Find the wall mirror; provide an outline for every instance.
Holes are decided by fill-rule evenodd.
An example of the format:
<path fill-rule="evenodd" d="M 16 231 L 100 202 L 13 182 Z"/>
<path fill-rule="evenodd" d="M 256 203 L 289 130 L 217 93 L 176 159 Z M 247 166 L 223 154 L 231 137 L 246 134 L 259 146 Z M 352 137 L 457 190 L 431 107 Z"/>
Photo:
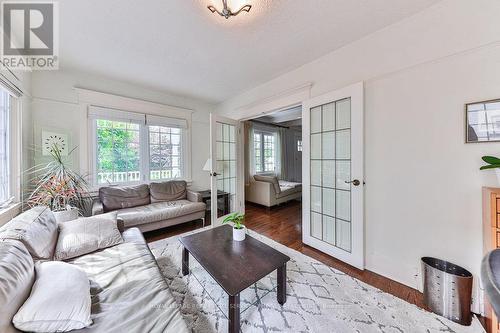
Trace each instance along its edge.
<path fill-rule="evenodd" d="M 466 143 L 483 142 L 500 142 L 500 99 L 494 100 L 466 104 Z"/>

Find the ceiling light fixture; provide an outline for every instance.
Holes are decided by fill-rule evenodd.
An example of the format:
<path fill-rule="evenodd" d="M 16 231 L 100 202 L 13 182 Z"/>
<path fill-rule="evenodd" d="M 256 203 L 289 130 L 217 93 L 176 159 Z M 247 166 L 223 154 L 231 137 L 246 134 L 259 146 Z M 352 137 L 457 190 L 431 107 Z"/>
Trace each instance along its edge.
<path fill-rule="evenodd" d="M 222 12 L 216 9 L 214 6 L 210 5 L 207 8 L 213 13 L 217 13 L 221 16 L 225 17 L 227 19 L 232 16 L 235 16 L 239 14 L 244 11 L 249 12 L 252 7 L 251 5 L 246 5 L 239 9 L 238 11 L 234 12 L 231 11 L 227 4 L 227 0 L 222 0 L 223 6 Z"/>

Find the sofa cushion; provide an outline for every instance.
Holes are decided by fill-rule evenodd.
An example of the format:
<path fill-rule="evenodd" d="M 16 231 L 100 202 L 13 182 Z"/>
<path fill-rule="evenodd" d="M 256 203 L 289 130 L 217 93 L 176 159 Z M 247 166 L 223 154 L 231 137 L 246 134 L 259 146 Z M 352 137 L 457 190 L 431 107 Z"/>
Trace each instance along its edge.
<path fill-rule="evenodd" d="M 19 241 L 7 239 L 5 240 L 0 240 L 0 332 L 5 333 L 17 332 L 12 323 L 12 318 L 28 297 L 35 279 L 34 263 L 32 257 L 24 245 Z"/>
<path fill-rule="evenodd" d="M 276 195 L 276 199 L 278 199 L 286 197 L 297 193 L 297 191 L 295 188 L 287 187 L 282 187 L 282 189 L 280 193 Z"/>
<path fill-rule="evenodd" d="M 58 235 L 57 228 L 57 223 L 54 215 L 50 209 L 44 206 L 37 206 L 19 215 L 3 226 L 0 230 L 0 239 L 13 239 L 21 241 L 25 245 L 27 249 L 35 259 L 52 259 Z"/>
<path fill-rule="evenodd" d="M 66 263 L 54 261 L 36 262 L 36 280 L 32 288 L 30 295 L 13 318 L 13 323 L 15 327 L 23 331 L 32 332 L 66 332 L 87 327 L 93 322 L 90 319 L 91 309 L 90 286 L 86 273 L 77 267 L 73 265 Z"/>
<path fill-rule="evenodd" d="M 141 233 L 137 228 L 126 230 L 122 235 L 125 243 L 68 261 L 86 272 L 91 284 L 91 297 L 92 301 L 91 316 L 93 323 L 90 327 L 77 331 L 83 333 L 97 332 L 118 333 L 137 333 L 148 332 L 157 333 L 166 332 L 185 333 L 189 332 L 178 307 Z"/>
<path fill-rule="evenodd" d="M 184 181 L 167 181 L 169 182 L 151 183 L 150 186 L 151 203 L 159 202 L 172 201 L 177 200 L 186 199 L 187 195 L 187 183 Z"/>
<path fill-rule="evenodd" d="M 145 184 L 141 185 L 124 187 L 103 187 L 99 189 L 99 198 L 103 205 L 104 212 L 107 212 L 120 209 L 140 206 L 150 204 L 150 193 L 149 186 Z"/>
<path fill-rule="evenodd" d="M 201 202 L 193 202 L 186 200 L 178 200 L 174 201 L 153 203 L 149 205 L 139 207 L 123 209 L 118 211 L 118 217 L 123 219 L 125 228 L 129 228 L 133 226 L 161 221 L 178 217 L 202 211 L 205 211 L 206 207 L 205 203 Z"/>
<path fill-rule="evenodd" d="M 281 190 L 280 187 L 278 179 L 276 176 L 270 176 L 254 175 L 254 179 L 257 181 L 267 182 L 272 184 L 275 190 L 276 194 L 279 194 Z"/>
<path fill-rule="evenodd" d="M 302 183 L 279 180 L 279 185 L 282 190 L 285 188 L 285 189 L 292 188 L 296 189 L 297 191 L 301 191 L 302 189 Z"/>
<path fill-rule="evenodd" d="M 87 217 L 59 224 L 59 236 L 54 257 L 55 260 L 64 260 L 86 254 L 112 246 L 122 243 L 123 241 L 117 225 L 117 212 L 112 212 L 91 217 Z"/>

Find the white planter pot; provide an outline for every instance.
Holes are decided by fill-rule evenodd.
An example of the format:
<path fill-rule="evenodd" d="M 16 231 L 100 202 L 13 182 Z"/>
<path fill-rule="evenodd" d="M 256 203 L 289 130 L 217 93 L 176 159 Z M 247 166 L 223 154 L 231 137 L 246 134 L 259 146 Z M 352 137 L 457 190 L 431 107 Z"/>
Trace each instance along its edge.
<path fill-rule="evenodd" d="M 233 228 L 233 240 L 236 241 L 242 241 L 245 239 L 246 233 L 246 228 L 244 227 L 241 229 L 237 229 Z"/>
<path fill-rule="evenodd" d="M 76 209 L 71 209 L 69 210 L 68 210 L 53 212 L 57 222 L 59 223 L 64 222 L 70 221 L 74 220 L 78 218 L 78 210 Z"/>

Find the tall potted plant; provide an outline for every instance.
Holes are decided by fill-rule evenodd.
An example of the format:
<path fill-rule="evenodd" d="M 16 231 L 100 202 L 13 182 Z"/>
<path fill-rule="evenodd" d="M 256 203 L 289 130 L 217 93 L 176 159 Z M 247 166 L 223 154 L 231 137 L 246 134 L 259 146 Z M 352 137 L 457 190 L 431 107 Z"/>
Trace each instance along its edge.
<path fill-rule="evenodd" d="M 69 220 L 84 214 L 90 205 L 89 188 L 88 183 L 85 178 L 67 166 L 67 162 L 61 154 L 61 150 L 54 144 L 50 152 L 51 159 L 50 163 L 38 165 L 28 170 L 28 174 L 32 176 L 30 180 L 31 188 L 31 192 L 27 200 L 28 207 L 40 206 L 40 205 L 49 207 L 56 215 L 59 221 Z M 77 149 L 75 148 L 68 153 L 68 157 Z"/>

